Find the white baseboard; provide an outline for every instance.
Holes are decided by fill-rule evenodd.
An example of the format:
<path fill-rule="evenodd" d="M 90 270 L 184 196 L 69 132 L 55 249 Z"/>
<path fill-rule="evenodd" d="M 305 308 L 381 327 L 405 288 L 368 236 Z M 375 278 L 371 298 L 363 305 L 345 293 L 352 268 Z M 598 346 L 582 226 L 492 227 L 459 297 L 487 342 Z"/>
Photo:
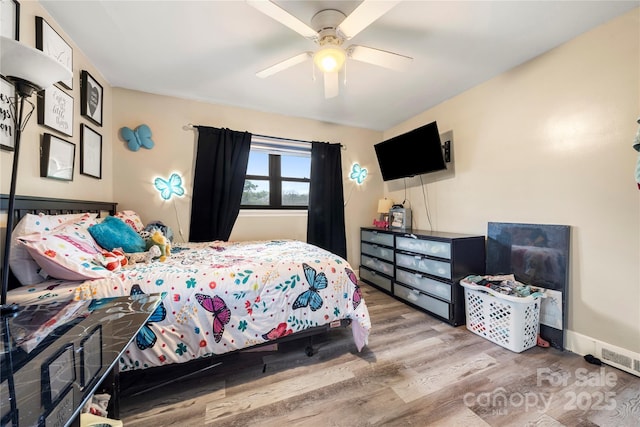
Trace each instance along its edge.
<path fill-rule="evenodd" d="M 604 363 L 640 377 L 640 354 L 581 334 L 571 331 L 566 331 L 566 338 L 565 349 L 583 356 L 587 354 L 591 354 L 599 359 Z"/>
<path fill-rule="evenodd" d="M 582 356 L 589 354 L 594 355 L 596 347 L 595 346 L 595 340 L 592 338 L 566 329 L 565 338 L 565 349 Z"/>

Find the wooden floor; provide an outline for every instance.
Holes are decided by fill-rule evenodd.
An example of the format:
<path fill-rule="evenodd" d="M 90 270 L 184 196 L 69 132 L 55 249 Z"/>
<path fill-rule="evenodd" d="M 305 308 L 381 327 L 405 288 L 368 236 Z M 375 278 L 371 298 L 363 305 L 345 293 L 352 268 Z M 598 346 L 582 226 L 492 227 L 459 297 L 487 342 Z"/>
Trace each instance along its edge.
<path fill-rule="evenodd" d="M 367 426 L 640 426 L 640 378 L 611 367 L 588 364 L 583 358 L 573 353 L 535 347 L 518 355 L 467 331 L 465 326 L 454 328 L 410 307 L 367 285 L 362 285 L 363 294 L 371 315 L 373 325 L 368 347 L 357 353 L 349 328 L 335 330 L 314 339 L 315 354 L 311 357 L 304 355 L 305 341 L 281 344 L 278 352 L 259 352 L 235 354 L 217 360 L 223 363 L 216 367 L 209 360 L 198 365 L 205 370 L 166 384 L 162 383 L 186 375 L 183 366 L 174 366 L 163 371 L 151 370 L 130 373 L 122 378 L 121 418 L 126 427 L 147 426 Z"/>

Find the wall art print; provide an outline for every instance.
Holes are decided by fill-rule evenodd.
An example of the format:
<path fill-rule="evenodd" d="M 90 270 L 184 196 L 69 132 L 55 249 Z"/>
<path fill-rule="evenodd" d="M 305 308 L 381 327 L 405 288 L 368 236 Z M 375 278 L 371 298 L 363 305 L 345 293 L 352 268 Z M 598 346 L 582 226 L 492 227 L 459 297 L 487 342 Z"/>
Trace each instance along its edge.
<path fill-rule="evenodd" d="M 15 147 L 15 137 L 14 120 L 12 114 L 12 104 L 15 105 L 16 101 L 15 86 L 0 76 L 0 148 L 6 150 L 13 151 Z"/>
<path fill-rule="evenodd" d="M 75 157 L 75 144 L 57 137 L 51 134 L 45 133 L 41 142 L 40 175 L 43 177 L 67 181 L 73 181 Z"/>
<path fill-rule="evenodd" d="M 103 88 L 93 77 L 90 73 L 85 70 L 81 72 L 80 86 L 81 84 L 81 114 L 86 117 L 98 126 L 102 126 L 103 106 Z"/>
<path fill-rule="evenodd" d="M 38 98 L 38 123 L 69 136 L 73 136 L 74 106 L 74 99 L 64 91 L 54 85 L 50 88 L 40 92 Z"/>
<path fill-rule="evenodd" d="M 97 132 L 85 124 L 81 124 L 80 168 L 80 174 L 87 175 L 101 180 L 102 152 L 102 136 Z"/>
<path fill-rule="evenodd" d="M 56 60 L 73 72 L 73 51 L 71 47 L 42 17 L 36 16 L 36 48 L 42 51 Z M 68 89 L 73 89 L 73 76 L 67 80 L 61 81 L 61 84 Z"/>
<path fill-rule="evenodd" d="M 20 3 L 15 0 L 0 0 L 0 35 L 19 41 Z"/>

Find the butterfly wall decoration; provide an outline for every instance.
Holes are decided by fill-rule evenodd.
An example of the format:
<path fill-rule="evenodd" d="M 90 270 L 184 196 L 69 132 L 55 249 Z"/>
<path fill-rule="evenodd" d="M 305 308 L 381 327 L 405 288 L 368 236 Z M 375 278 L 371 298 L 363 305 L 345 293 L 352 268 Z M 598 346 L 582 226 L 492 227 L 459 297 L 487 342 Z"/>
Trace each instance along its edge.
<path fill-rule="evenodd" d="M 128 148 L 132 151 L 138 151 L 142 147 L 148 149 L 152 149 L 155 145 L 153 140 L 151 139 L 152 133 L 150 128 L 145 124 L 141 124 L 133 130 L 127 127 L 121 127 L 120 132 L 121 136 L 127 143 Z"/>
<path fill-rule="evenodd" d="M 179 197 L 184 195 L 185 191 L 182 185 L 182 180 L 181 176 L 176 173 L 172 173 L 168 180 L 159 177 L 155 178 L 154 183 L 156 190 L 160 192 L 162 199 L 168 200 L 174 195 Z"/>
<path fill-rule="evenodd" d="M 368 174 L 368 170 L 365 168 L 361 167 L 361 165 L 357 163 L 354 163 L 350 174 L 350 179 L 355 181 L 359 184 L 362 184 L 366 178 Z"/>

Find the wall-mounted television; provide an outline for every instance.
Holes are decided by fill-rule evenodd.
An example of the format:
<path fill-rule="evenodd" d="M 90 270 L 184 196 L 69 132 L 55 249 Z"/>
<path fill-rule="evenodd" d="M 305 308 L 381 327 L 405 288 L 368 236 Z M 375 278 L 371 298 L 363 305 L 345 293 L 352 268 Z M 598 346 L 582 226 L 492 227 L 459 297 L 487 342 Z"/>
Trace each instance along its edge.
<path fill-rule="evenodd" d="M 400 178 L 410 177 L 446 169 L 446 165 L 439 133 L 436 121 L 430 123 L 403 134 L 394 137 L 374 145 L 383 180 L 388 181 Z"/>

